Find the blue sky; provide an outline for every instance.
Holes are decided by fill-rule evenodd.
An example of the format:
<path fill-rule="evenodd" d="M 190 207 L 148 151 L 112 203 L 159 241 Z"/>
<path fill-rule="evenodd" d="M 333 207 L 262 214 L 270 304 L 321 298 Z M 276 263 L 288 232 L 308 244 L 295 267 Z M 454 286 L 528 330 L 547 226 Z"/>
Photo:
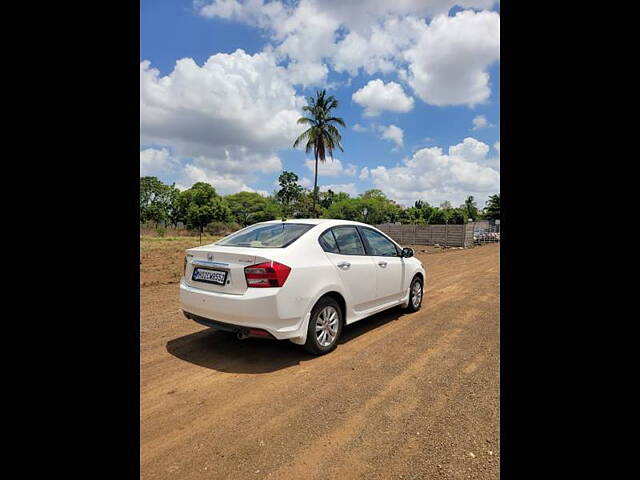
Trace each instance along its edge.
<path fill-rule="evenodd" d="M 296 172 L 306 187 L 313 183 L 313 171 L 307 167 L 305 152 L 289 148 L 300 128 L 294 123 L 307 96 L 324 87 L 341 102 L 338 113 L 348 123 L 343 132 L 344 152 L 337 151 L 319 175 L 319 186 L 355 194 L 378 187 L 392 198 L 408 206 L 419 198 L 435 205 L 447 200 L 459 205 L 467 195 L 474 195 L 482 207 L 488 195 L 499 192 L 499 84 L 499 4 L 490 0 L 464 0 L 465 9 L 448 0 L 423 0 L 342 2 L 337 0 L 305 0 L 290 2 L 254 0 L 178 1 L 141 1 L 141 175 L 152 175 L 186 189 L 196 181 L 209 181 L 222 195 L 248 189 L 265 193 L 273 191 L 282 169 Z"/>

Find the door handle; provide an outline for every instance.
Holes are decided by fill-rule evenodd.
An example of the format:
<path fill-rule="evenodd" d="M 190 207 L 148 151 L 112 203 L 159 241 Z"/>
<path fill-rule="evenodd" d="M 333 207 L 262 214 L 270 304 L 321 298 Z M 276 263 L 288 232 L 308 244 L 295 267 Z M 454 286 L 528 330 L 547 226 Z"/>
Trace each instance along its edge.
<path fill-rule="evenodd" d="M 383 268 L 387 268 L 386 267 L 388 263 L 385 261 L 382 261 L 378 262 L 378 265 Z"/>
<path fill-rule="evenodd" d="M 338 262 L 337 267 L 343 270 L 347 270 L 349 269 L 351 264 L 348 262 L 343 261 L 339 263 Z"/>

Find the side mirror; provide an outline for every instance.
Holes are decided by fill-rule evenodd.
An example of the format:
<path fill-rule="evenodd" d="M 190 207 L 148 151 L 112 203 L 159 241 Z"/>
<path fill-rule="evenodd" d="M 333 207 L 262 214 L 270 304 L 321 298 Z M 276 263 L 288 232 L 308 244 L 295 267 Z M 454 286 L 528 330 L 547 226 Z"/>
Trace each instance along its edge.
<path fill-rule="evenodd" d="M 413 249 L 406 247 L 404 248 L 403 248 L 401 253 L 401 257 L 406 258 L 413 257 L 414 253 Z"/>

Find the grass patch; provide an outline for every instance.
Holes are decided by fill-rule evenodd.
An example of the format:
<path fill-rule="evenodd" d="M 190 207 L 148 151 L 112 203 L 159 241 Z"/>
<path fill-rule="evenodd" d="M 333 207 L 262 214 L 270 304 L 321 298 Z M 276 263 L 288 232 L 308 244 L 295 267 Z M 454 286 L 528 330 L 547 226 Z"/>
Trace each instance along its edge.
<path fill-rule="evenodd" d="M 211 236 L 207 235 L 202 237 L 202 242 L 201 244 L 198 237 L 187 236 L 163 237 L 141 236 L 140 239 L 140 248 L 141 252 L 145 252 L 163 250 L 182 250 L 212 243 L 221 238 L 220 236 Z"/>

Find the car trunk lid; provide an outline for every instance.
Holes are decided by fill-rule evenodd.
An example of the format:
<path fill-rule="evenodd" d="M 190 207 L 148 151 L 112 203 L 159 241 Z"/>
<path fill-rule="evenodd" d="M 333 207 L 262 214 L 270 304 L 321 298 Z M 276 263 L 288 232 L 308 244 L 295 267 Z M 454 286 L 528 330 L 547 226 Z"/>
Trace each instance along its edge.
<path fill-rule="evenodd" d="M 185 281 L 189 286 L 215 292 L 240 295 L 246 293 L 247 285 L 244 271 L 245 267 L 274 260 L 278 257 L 281 249 L 270 249 L 243 247 L 233 247 L 209 245 L 187 250 L 187 265 L 185 273 Z M 223 285 L 215 283 L 221 280 L 225 281 Z"/>

